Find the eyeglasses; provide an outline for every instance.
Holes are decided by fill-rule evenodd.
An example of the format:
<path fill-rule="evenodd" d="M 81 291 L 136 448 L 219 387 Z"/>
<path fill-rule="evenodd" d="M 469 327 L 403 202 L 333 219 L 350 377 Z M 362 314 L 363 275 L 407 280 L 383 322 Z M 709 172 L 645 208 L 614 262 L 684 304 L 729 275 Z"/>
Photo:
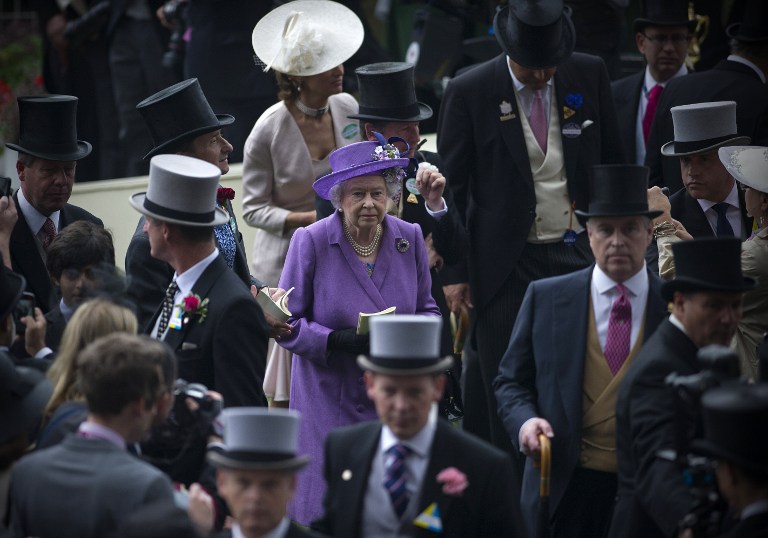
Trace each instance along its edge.
<path fill-rule="evenodd" d="M 674 45 L 681 45 L 690 42 L 692 36 L 680 34 L 666 35 L 663 34 L 661 35 L 650 36 L 645 34 L 642 34 L 648 41 L 654 44 L 660 45 L 664 45 L 668 43 L 672 43 Z"/>

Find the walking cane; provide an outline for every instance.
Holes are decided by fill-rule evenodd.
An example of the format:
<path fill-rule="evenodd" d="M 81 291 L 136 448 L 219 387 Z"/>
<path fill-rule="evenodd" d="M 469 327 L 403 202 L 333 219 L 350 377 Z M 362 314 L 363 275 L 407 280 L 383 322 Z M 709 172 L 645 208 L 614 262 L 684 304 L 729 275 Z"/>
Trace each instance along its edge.
<path fill-rule="evenodd" d="M 537 520 L 537 538 L 550 538 L 549 504 L 550 488 L 551 464 L 551 443 L 549 438 L 544 434 L 539 434 L 539 440 L 541 449 L 539 461 L 534 463 L 534 467 L 540 468 L 540 496 Z"/>

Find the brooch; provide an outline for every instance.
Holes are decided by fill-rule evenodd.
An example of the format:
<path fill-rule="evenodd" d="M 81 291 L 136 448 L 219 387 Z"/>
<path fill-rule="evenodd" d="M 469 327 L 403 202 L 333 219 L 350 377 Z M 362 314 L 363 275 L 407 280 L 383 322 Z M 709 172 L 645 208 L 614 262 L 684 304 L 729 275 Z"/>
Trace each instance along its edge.
<path fill-rule="evenodd" d="M 402 238 L 397 238 L 396 241 L 396 247 L 399 252 L 404 253 L 409 249 L 410 245 L 410 244 L 406 239 Z"/>

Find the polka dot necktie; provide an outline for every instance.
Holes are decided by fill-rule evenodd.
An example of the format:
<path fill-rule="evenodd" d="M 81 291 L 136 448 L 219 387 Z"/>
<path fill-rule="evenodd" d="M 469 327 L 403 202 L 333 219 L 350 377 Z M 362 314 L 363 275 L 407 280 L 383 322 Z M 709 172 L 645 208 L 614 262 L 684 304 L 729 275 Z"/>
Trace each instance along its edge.
<path fill-rule="evenodd" d="M 604 354 L 609 367 L 613 375 L 619 371 L 629 354 L 630 350 L 630 342 L 632 321 L 631 314 L 631 305 L 628 298 L 626 288 L 621 284 L 617 284 L 616 288 L 619 292 L 619 296 L 614 300 L 610 314 L 606 343 Z"/>
<path fill-rule="evenodd" d="M 386 451 L 384 485 L 390 497 L 393 509 L 398 518 L 401 518 L 405 511 L 409 502 L 410 494 L 407 489 L 407 472 L 405 463 L 405 459 L 412 453 L 411 449 L 404 445 L 400 444 L 396 444 Z"/>
<path fill-rule="evenodd" d="M 162 306 L 160 318 L 158 326 L 157 337 L 158 339 L 162 339 L 166 331 L 174 305 L 175 296 L 179 288 L 175 280 L 173 280 L 166 291 L 165 297 Z"/>

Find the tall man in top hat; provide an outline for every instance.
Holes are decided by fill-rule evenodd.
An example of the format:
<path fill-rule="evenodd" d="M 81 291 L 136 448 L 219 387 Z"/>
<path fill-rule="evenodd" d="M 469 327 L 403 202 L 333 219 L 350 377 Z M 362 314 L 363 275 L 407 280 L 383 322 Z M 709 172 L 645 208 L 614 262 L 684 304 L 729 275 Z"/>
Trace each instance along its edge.
<path fill-rule="evenodd" d="M 710 344 L 729 345 L 741 318 L 742 292 L 754 288 L 755 280 L 742 276 L 740 254 L 741 241 L 735 238 L 708 238 L 676 243 L 672 247 L 676 263 L 676 278 L 661 285 L 664 300 L 672 302 L 672 315 L 663 321 L 635 358 L 620 387 L 616 410 L 617 453 L 619 482 L 616 505 L 609 535 L 616 538 L 639 537 L 647 538 L 676 536 L 678 522 L 692 507 L 693 497 L 684 482 L 676 462 L 666 460 L 656 456 L 660 450 L 670 450 L 676 448 L 676 436 L 682 431 L 690 438 L 700 426 L 700 418 L 685 416 L 683 426 L 676 415 L 673 392 L 665 382 L 668 374 L 691 375 L 702 370 L 696 356 L 699 349 Z"/>
<path fill-rule="evenodd" d="M 287 516 L 287 504 L 295 494 L 298 471 L 302 469 L 309 460 L 308 456 L 297 456 L 298 423 L 300 419 L 298 412 L 281 409 L 244 408 L 230 409 L 223 411 L 224 434 L 223 445 L 212 447 L 208 454 L 208 461 L 216 467 L 217 485 L 218 492 L 226 501 L 234 521 L 233 528 L 215 535 L 215 538 L 303 538 L 320 537 L 315 533 L 305 530 L 290 522 Z"/>
<path fill-rule="evenodd" d="M 325 448 L 325 476 L 328 486 L 324 502 L 325 514 L 312 525 L 330 536 L 358 537 L 429 536 L 463 537 L 515 536 L 519 520 L 511 491 L 512 465 L 507 455 L 470 435 L 453 428 L 437 416 L 436 403 L 440 399 L 446 379 L 442 373 L 451 363 L 451 357 L 440 358 L 440 318 L 421 316 L 401 315 L 372 318 L 370 328 L 370 356 L 358 356 L 358 364 L 363 368 L 368 395 L 375 404 L 379 420 L 335 430 L 327 438 Z"/>
<path fill-rule="evenodd" d="M 718 157 L 718 147 L 749 144 L 750 138 L 737 135 L 736 118 L 737 103 L 731 101 L 678 106 L 671 109 L 675 127 L 675 139 L 661 146 L 662 155 L 678 158 L 685 189 L 677 192 L 670 197 L 671 217 L 680 222 L 693 237 L 733 236 L 743 239 L 750 235 L 752 221 L 747 215 L 743 194 L 732 177 Z"/>
<path fill-rule="evenodd" d="M 689 21 L 687 15 L 687 2 L 680 0 L 644 0 L 643 5 L 643 17 L 634 20 L 635 41 L 638 51 L 642 54 L 646 62 L 646 69 L 635 74 L 612 83 L 612 91 L 616 107 L 625 156 L 629 162 L 641 165 L 645 162 L 645 147 L 658 104 L 665 86 L 671 79 L 686 75 L 688 71 L 685 62 L 692 31 L 697 21 Z"/>
<path fill-rule="evenodd" d="M 59 231 L 74 221 L 87 220 L 102 226 L 102 220 L 81 208 L 68 204 L 74 181 L 77 161 L 91 154 L 91 143 L 77 139 L 76 122 L 77 98 L 65 95 L 45 95 L 18 98 L 20 125 L 18 144 L 6 143 L 6 147 L 19 152 L 16 168 L 20 182 L 20 188 L 13 197 L 13 203 L 18 207 L 18 218 L 10 239 L 10 253 L 13 270 L 23 275 L 27 282 L 27 289 L 35 295 L 37 306 L 45 313 L 57 303 L 45 262 L 45 250 Z"/>
<path fill-rule="evenodd" d="M 130 204 L 146 217 L 144 228 L 149 237 L 152 256 L 169 264 L 175 271 L 161 304 L 147 327 L 147 332 L 169 344 L 179 357 L 179 376 L 189 382 L 200 383 L 221 393 L 227 406 L 266 405 L 262 386 L 266 362 L 266 327 L 262 311 L 240 279 L 228 268 L 224 257 L 215 246 L 214 227 L 227 222 L 229 217 L 216 203 L 216 192 L 220 176 L 219 168 L 201 160 L 179 155 L 159 155 L 151 158 L 148 192 L 132 195 Z"/>
<path fill-rule="evenodd" d="M 464 406 L 485 406 L 484 413 L 490 418 L 493 443 L 512 451 L 511 443 L 497 414 L 492 385 L 529 281 L 567 273 L 586 267 L 593 261 L 586 235 L 574 216 L 573 209 L 586 209 L 588 197 L 588 171 L 593 164 L 624 162 L 606 67 L 599 58 L 574 52 L 574 28 L 561 0 L 525 0 L 510 3 L 494 16 L 495 35 L 504 53 L 450 81 L 446 90 L 440 115 L 438 146 L 458 211 L 465 217 L 470 240 L 469 279 L 476 320 L 474 330 L 483 383 L 478 387 L 480 398 L 473 398 L 468 386 Z"/>
<path fill-rule="evenodd" d="M 768 87 L 765 83 L 768 72 L 768 4 L 763 0 L 746 0 L 743 22 L 733 24 L 725 30 L 731 41 L 731 54 L 710 69 L 672 80 L 666 86 L 658 105 L 655 121 L 651 129 L 646 147 L 646 163 L 651 169 L 651 184 L 668 187 L 673 194 L 683 187 L 684 174 L 679 168 L 675 159 L 660 151 L 661 146 L 673 138 L 673 116 L 669 113 L 673 107 L 696 103 L 733 100 L 738 104 L 736 114 L 739 135 L 750 137 L 755 144 L 768 145 Z"/>
<path fill-rule="evenodd" d="M 607 536 L 616 489 L 615 428 L 615 406 L 618 389 L 635 355 L 666 315 L 666 304 L 661 297 L 661 280 L 645 267 L 644 254 L 652 239 L 651 218 L 660 213 L 648 210 L 646 194 L 649 169 L 634 165 L 594 166 L 588 211 L 577 210 L 578 219 L 586 228 L 596 265 L 570 274 L 536 281 L 529 285 L 495 384 L 500 415 L 515 446 L 528 457 L 523 478 L 522 505 L 529 536 L 536 536 L 540 475 L 532 462 L 540 456 L 539 435 L 544 434 L 552 438 L 552 470 L 549 512 L 553 536 L 596 538 Z"/>

